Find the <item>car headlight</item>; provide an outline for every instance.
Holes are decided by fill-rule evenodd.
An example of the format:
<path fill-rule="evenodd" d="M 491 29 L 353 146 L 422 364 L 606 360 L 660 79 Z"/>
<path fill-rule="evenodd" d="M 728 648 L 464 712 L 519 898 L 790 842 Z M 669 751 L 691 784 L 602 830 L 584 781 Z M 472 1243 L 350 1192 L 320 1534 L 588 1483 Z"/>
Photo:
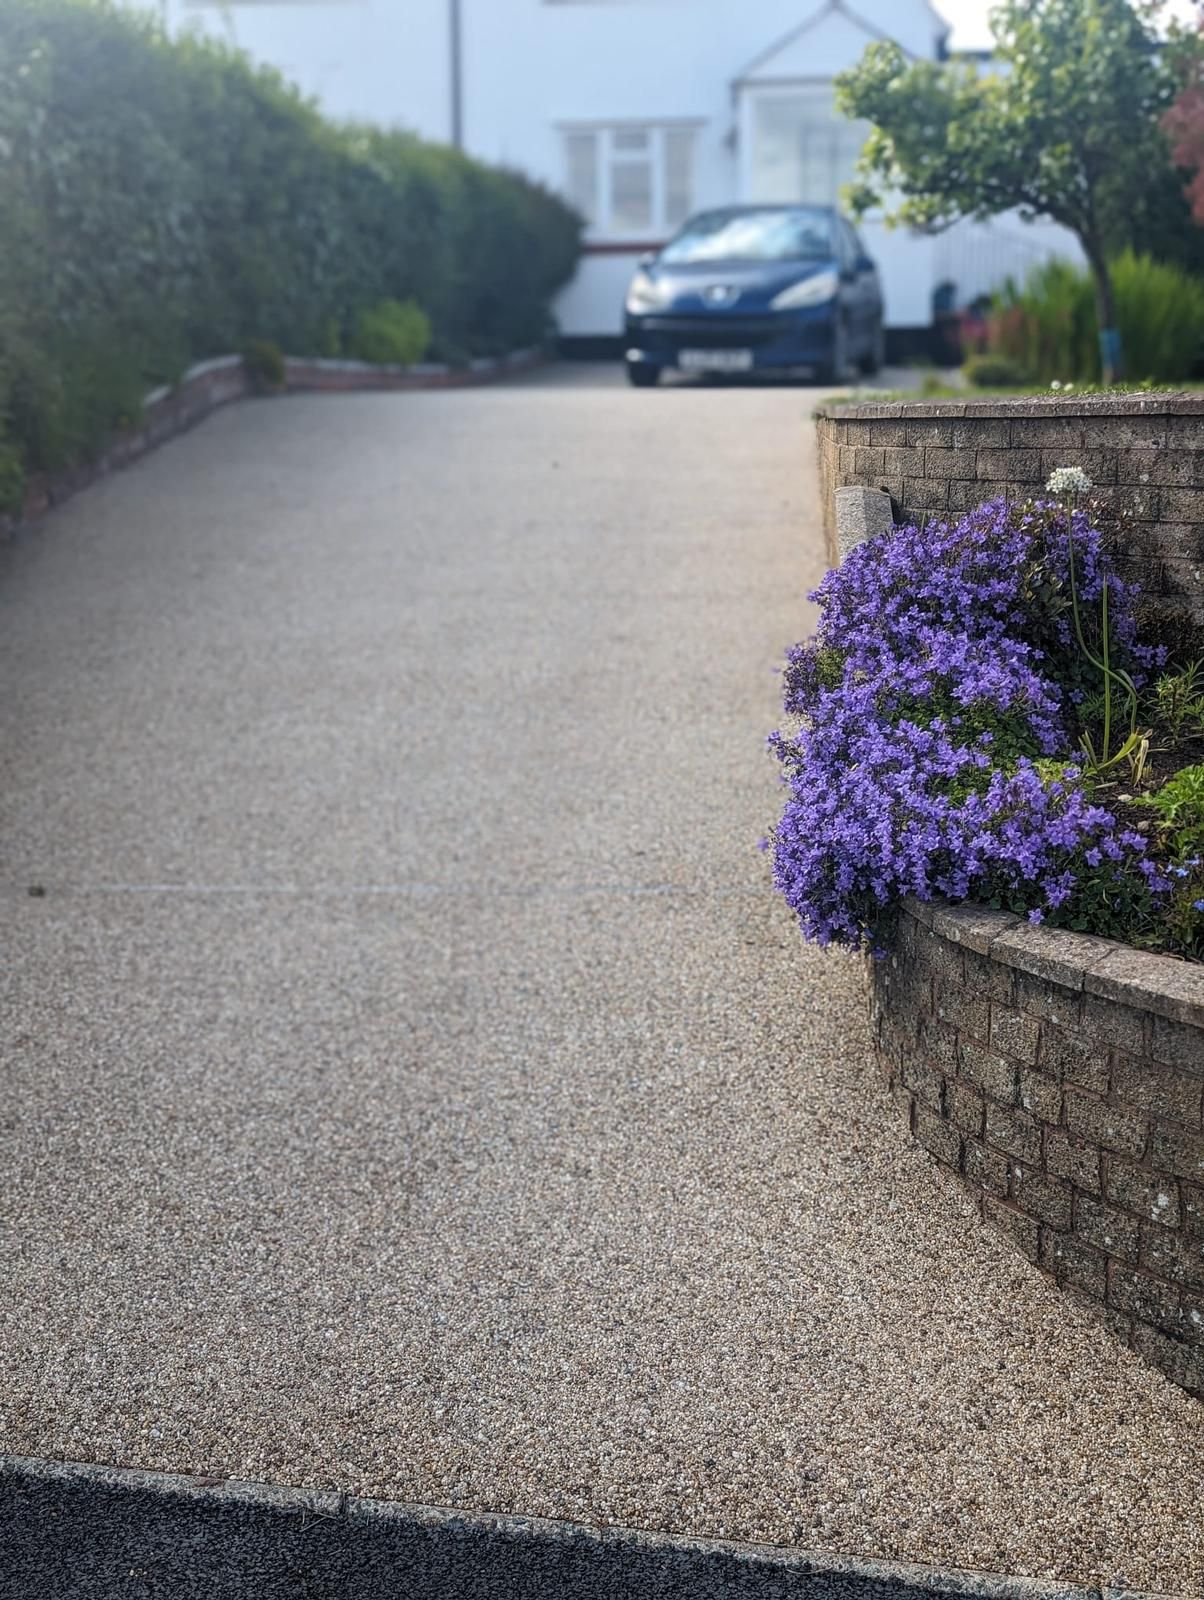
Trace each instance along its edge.
<path fill-rule="evenodd" d="M 633 280 L 629 289 L 626 302 L 626 308 L 629 313 L 640 314 L 656 310 L 666 304 L 668 298 L 665 290 L 659 285 L 645 272 L 638 272 Z"/>
<path fill-rule="evenodd" d="M 786 310 L 803 309 L 818 306 L 834 298 L 839 290 L 839 276 L 834 270 L 828 270 L 816 274 L 792 285 L 777 295 L 770 304 L 773 310 Z"/>

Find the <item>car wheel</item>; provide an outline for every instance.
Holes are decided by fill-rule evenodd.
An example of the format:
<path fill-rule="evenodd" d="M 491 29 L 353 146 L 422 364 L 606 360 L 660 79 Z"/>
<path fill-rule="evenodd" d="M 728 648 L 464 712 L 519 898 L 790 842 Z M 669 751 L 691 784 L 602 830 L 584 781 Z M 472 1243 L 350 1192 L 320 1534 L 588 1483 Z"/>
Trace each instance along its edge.
<path fill-rule="evenodd" d="M 868 351 L 859 364 L 862 372 L 865 376 L 873 376 L 880 372 L 885 363 L 885 331 L 883 323 L 879 321 L 875 328 Z"/>
<path fill-rule="evenodd" d="M 647 363 L 639 363 L 629 362 L 626 367 L 628 382 L 633 386 L 639 388 L 649 388 L 657 385 L 661 375 L 661 367 Z"/>

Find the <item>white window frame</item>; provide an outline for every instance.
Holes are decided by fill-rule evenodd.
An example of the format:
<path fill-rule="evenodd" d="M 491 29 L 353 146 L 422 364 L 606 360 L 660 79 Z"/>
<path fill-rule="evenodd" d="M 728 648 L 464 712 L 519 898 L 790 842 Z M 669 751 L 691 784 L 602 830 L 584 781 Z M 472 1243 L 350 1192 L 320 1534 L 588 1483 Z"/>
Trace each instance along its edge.
<path fill-rule="evenodd" d="M 596 213 L 587 228 L 587 238 L 595 240 L 649 242 L 664 239 L 675 233 L 687 216 L 667 218 L 668 134 L 685 132 L 691 136 L 690 167 L 690 188 L 686 215 L 697 208 L 699 131 L 705 124 L 695 119 L 628 119 L 605 122 L 567 122 L 559 124 L 567 198 L 574 200 L 569 184 L 568 139 L 587 135 L 595 139 Z M 614 166 L 639 164 L 646 159 L 651 166 L 650 217 L 647 227 L 634 230 L 614 226 Z M 615 148 L 616 136 L 638 132 L 647 135 L 649 148 L 647 158 Z"/>
<path fill-rule="evenodd" d="M 775 80 L 749 80 L 741 86 L 739 111 L 740 185 L 741 198 L 747 202 L 775 203 L 758 192 L 758 175 L 756 169 L 756 110 L 759 103 L 796 100 L 801 91 L 834 90 L 834 79 L 829 76 L 810 76 Z M 821 198 L 785 195 L 774 197 L 780 201 L 800 200 L 804 203 L 839 205 L 839 194 Z M 831 119 L 834 127 L 843 121 L 838 115 Z M 859 138 L 868 136 L 869 126 L 868 122 Z"/>

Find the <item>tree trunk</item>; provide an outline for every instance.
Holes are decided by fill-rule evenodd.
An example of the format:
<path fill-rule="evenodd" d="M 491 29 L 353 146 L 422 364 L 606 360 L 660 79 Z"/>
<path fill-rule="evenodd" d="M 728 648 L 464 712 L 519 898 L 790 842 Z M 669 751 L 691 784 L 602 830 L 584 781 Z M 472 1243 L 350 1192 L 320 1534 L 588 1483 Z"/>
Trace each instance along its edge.
<path fill-rule="evenodd" d="M 1094 242 L 1084 241 L 1095 286 L 1095 297 L 1100 346 L 1102 381 L 1106 384 L 1120 382 L 1124 376 L 1123 355 L 1116 315 L 1115 295 L 1109 266 L 1104 251 Z"/>

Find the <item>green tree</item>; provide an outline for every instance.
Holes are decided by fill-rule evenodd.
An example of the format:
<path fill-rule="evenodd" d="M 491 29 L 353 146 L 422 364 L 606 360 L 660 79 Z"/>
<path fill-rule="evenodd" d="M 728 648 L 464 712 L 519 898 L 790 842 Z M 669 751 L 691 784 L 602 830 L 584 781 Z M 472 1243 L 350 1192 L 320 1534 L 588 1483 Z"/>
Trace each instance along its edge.
<path fill-rule="evenodd" d="M 1183 60 L 1201 47 L 1196 38 L 1177 30 L 1161 44 L 1157 28 L 1163 0 L 1004 0 L 990 13 L 997 69 L 984 72 L 968 61 L 910 61 L 893 41 L 870 44 L 860 62 L 837 80 L 838 104 L 848 114 L 873 124 L 850 199 L 858 213 L 886 203 L 890 219 L 935 231 L 963 217 L 983 218 L 1018 207 L 1025 217 L 1049 216 L 1078 236 L 1093 274 L 1105 382 L 1122 375 L 1110 255 L 1129 243 L 1151 187 L 1172 169 L 1161 121 L 1181 85 Z"/>

